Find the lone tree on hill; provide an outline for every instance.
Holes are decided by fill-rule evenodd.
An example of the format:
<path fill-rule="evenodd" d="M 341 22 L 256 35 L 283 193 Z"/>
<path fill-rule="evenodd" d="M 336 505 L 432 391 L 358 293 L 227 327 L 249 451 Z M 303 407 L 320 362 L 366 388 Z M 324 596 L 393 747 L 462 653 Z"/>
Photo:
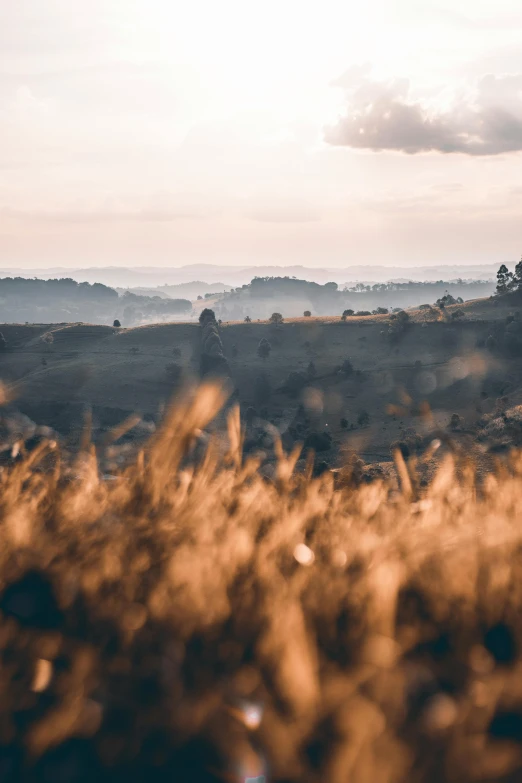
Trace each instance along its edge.
<path fill-rule="evenodd" d="M 303 314 L 304 317 L 311 317 L 311 311 L 307 310 L 305 310 Z"/>
<path fill-rule="evenodd" d="M 342 314 L 341 319 L 346 322 L 346 318 L 354 315 L 354 310 L 352 309 L 345 309 Z"/>
<path fill-rule="evenodd" d="M 509 272 L 508 268 L 503 264 L 499 269 L 497 273 L 497 279 L 496 294 L 502 295 L 508 292 L 512 288 L 513 280 L 513 274 Z"/>
<path fill-rule="evenodd" d="M 117 319 L 115 319 L 113 323 L 113 327 L 117 328 L 121 327 L 121 324 L 119 320 Z"/>
<path fill-rule="evenodd" d="M 259 357 L 265 360 L 269 357 L 271 349 L 270 343 L 264 338 L 262 338 L 258 346 L 257 352 Z"/>
<path fill-rule="evenodd" d="M 282 314 L 276 312 L 271 315 L 271 316 L 269 320 L 272 324 L 282 324 L 284 319 L 283 318 Z"/>
<path fill-rule="evenodd" d="M 216 321 L 215 314 L 213 310 L 209 308 L 204 308 L 206 309 L 203 309 L 199 317 L 199 323 L 202 324 L 207 320 L 211 320 Z"/>
<path fill-rule="evenodd" d="M 512 291 L 522 291 L 522 259 L 516 265 L 514 273 L 511 273 L 503 263 L 497 273 L 497 281 L 496 292 L 498 295 L 502 295 Z"/>

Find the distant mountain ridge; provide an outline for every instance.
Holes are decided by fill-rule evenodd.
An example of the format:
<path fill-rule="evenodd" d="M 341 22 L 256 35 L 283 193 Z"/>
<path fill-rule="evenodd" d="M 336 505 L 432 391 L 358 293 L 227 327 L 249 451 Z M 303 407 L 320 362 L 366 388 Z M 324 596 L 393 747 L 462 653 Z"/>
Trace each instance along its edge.
<path fill-rule="evenodd" d="M 205 285 L 240 286 L 249 283 L 254 277 L 281 276 L 293 276 L 322 284 L 332 281 L 342 285 L 346 283 L 359 282 L 371 283 L 393 281 L 427 281 L 465 279 L 494 280 L 501 261 L 493 264 L 421 266 L 415 268 L 357 265 L 340 268 L 328 267 L 314 268 L 301 265 L 285 266 L 270 265 L 262 266 L 224 266 L 209 264 L 193 264 L 176 267 L 119 267 L 111 266 L 67 269 L 62 267 L 38 269 L 0 268 L 0 277 L 18 277 L 46 279 L 53 278 L 71 278 L 79 282 L 97 282 L 120 288 L 136 287 L 145 288 L 199 283 Z"/>

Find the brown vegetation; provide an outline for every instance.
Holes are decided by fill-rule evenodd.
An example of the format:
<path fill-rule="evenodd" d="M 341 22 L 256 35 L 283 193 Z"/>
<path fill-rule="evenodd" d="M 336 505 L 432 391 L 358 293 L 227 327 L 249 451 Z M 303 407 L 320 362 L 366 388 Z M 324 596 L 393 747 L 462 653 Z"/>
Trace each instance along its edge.
<path fill-rule="evenodd" d="M 449 457 L 430 486 L 423 491 L 400 455 L 396 455 L 400 493 L 381 480 L 357 489 L 345 477 L 345 488 L 335 492 L 331 473 L 292 475 L 298 454 L 280 455 L 272 480 L 263 479 L 254 460 L 243 460 L 238 411 L 229 412 L 227 449 L 212 443 L 205 456 L 195 457 L 202 432 L 224 401 L 219 389 L 209 385 L 171 411 L 161 431 L 131 465 L 111 482 L 101 480 L 94 451 L 86 449 L 70 467 L 59 457 L 55 443 L 46 441 L 2 474 L 0 576 L 0 652 L 2 663 L 2 700 L 0 706 L 0 766 L 4 780 L 57 781 L 203 781 L 263 779 L 275 781 L 388 782 L 518 781 L 522 772 L 522 692 L 520 686 L 521 536 L 518 522 L 522 458 L 516 454 L 503 474 L 489 479 L 477 494 L 472 467 L 460 465 L 458 481 Z M 358 475 L 364 467 L 354 456 L 346 470 Z"/>

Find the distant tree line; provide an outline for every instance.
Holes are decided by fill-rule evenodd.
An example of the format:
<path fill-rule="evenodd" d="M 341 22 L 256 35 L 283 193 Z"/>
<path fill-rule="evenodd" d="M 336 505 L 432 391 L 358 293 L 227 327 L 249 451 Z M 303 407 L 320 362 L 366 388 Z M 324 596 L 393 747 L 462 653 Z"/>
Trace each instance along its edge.
<path fill-rule="evenodd" d="M 123 308 L 122 314 L 125 327 L 157 319 L 164 320 L 169 316 L 191 313 L 192 305 L 190 301 L 186 299 L 170 299 L 158 296 L 147 296 L 134 294 L 127 291 L 120 298 L 120 304 Z"/>
<path fill-rule="evenodd" d="M 41 323 L 85 321 L 95 323 L 112 323 L 118 319 L 125 327 L 155 320 L 164 320 L 169 317 L 189 313 L 192 307 L 190 300 L 180 299 L 168 299 L 157 296 L 142 296 L 126 292 L 121 298 L 114 289 L 99 283 L 92 284 L 85 282 L 79 283 L 69 278 L 48 280 L 17 278 L 2 278 L 0 282 L 0 320 L 7 322 L 28 322 Z"/>
<path fill-rule="evenodd" d="M 310 313 L 317 315 L 334 315 L 351 310 L 357 314 L 369 313 L 383 314 L 394 309 L 415 306 L 427 301 L 434 303 L 448 295 L 456 301 L 484 297 L 494 293 L 494 282 L 481 280 L 476 281 L 459 279 L 455 281 L 400 282 L 378 283 L 371 285 L 360 283 L 340 289 L 337 283 L 329 282 L 324 285 L 291 277 L 256 277 L 250 283 L 222 295 L 215 305 L 216 315 L 223 320 L 244 320 L 246 316 L 256 319 L 268 319 L 274 307 L 278 305 L 287 317 L 295 317 Z"/>

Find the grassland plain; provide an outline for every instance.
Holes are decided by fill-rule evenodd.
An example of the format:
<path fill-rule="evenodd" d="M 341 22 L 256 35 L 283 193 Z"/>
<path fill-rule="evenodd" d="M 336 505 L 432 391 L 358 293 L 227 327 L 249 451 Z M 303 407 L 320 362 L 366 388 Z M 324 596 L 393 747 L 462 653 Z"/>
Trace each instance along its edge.
<path fill-rule="evenodd" d="M 483 414 L 490 414 L 501 396 L 512 406 L 522 403 L 522 368 L 519 360 L 486 351 L 483 344 L 491 332 L 500 329 L 514 304 L 495 299 L 471 302 L 459 307 L 465 314 L 458 322 L 451 321 L 454 308 L 448 307 L 444 316 L 437 310 L 410 311 L 411 327 L 393 344 L 384 336 L 390 322 L 387 316 L 351 317 L 344 322 L 338 317 L 292 319 L 277 327 L 267 322 L 221 324 L 220 335 L 242 412 L 254 407 L 257 419 L 278 430 L 288 448 L 312 432 L 328 432 L 332 443 L 324 457 L 330 468 L 339 467 L 345 450 L 356 451 L 369 463 L 391 461 L 390 447 L 412 429 L 423 438 L 447 428 L 454 413 L 461 418 L 463 436 Z M 1 376 L 18 409 L 39 425 L 49 425 L 77 444 L 87 410 L 91 410 L 94 439 L 135 413 L 152 425 L 158 425 L 167 401 L 187 383 L 197 379 L 200 371 L 200 337 L 197 323 L 177 323 L 122 329 L 84 324 L 54 325 L 1 325 L 9 349 L 0 356 Z M 290 372 L 306 376 L 304 387 L 291 394 L 286 385 Z M 264 337 L 272 346 L 268 358 L 262 360 L 256 350 Z M 353 367 L 351 375 L 338 370 L 347 359 Z M 180 369 L 178 374 L 172 372 L 173 363 Z"/>
<path fill-rule="evenodd" d="M 294 474 L 298 451 L 286 456 L 280 447 L 277 470 L 270 482 L 260 475 L 257 461 L 242 456 L 242 425 L 236 407 L 228 413 L 226 452 L 212 443 L 197 464 L 191 457 L 195 441 L 224 404 L 225 394 L 215 385 L 207 385 L 177 403 L 134 462 L 111 482 L 102 481 L 95 450 L 86 444 L 71 465 L 61 457 L 56 441 L 48 440 L 1 473 L 0 624 L 0 773 L 2 781 L 209 781 L 448 782 L 492 781 L 515 783 L 522 774 L 521 608 L 522 574 L 520 519 L 522 456 L 518 453 L 477 489 L 471 460 L 456 466 L 449 455 L 428 488 L 420 489 L 411 466 L 396 454 L 400 491 L 383 482 L 336 490 L 331 475 Z"/>

